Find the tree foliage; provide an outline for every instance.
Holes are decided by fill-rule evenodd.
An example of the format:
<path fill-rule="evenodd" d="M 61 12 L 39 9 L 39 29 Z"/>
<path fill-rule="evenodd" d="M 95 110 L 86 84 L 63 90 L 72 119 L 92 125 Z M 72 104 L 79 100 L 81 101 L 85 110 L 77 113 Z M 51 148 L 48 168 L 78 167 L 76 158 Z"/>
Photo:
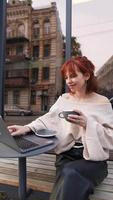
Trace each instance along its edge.
<path fill-rule="evenodd" d="M 79 42 L 77 42 L 77 38 L 74 36 L 72 36 L 71 39 L 71 56 L 81 56 L 82 55 L 81 48 L 80 50 L 81 46 Z M 65 58 L 66 48 L 66 42 L 65 37 L 63 37 L 64 41 L 63 50 L 63 55 Z"/>
<path fill-rule="evenodd" d="M 76 41 L 78 40 L 77 39 L 74 35 L 71 39 L 71 56 L 81 56 L 82 54 L 80 47 L 81 47 L 80 43 Z"/>
<path fill-rule="evenodd" d="M 74 36 L 72 36 L 71 39 L 71 57 L 80 56 L 82 55 L 82 53 L 80 48 L 81 46 L 79 42 L 77 42 L 77 38 Z M 64 36 L 63 38 L 63 42 L 64 40 L 63 47 L 63 60 L 64 58 L 63 62 L 65 60 L 66 50 L 66 41 Z M 66 90 L 65 80 L 63 78 L 62 83 L 62 92 L 63 94 Z"/>

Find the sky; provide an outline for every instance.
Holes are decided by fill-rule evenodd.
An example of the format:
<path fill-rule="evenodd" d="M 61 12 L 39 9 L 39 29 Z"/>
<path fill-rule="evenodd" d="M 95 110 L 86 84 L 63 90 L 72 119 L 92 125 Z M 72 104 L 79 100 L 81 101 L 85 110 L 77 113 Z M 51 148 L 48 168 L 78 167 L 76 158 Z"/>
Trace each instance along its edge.
<path fill-rule="evenodd" d="M 113 9 L 112 11 L 113 5 L 113 0 L 72 0 L 72 35 L 77 37 L 77 40 L 81 45 L 82 54 L 86 56 L 95 64 L 97 72 L 100 67 L 102 67 L 105 62 L 113 55 Z M 61 22 L 62 31 L 65 36 L 66 18 L 66 0 L 32 0 L 33 2 L 33 7 L 36 8 L 42 7 L 48 5 L 50 5 L 51 2 L 55 1 L 58 9 Z"/>

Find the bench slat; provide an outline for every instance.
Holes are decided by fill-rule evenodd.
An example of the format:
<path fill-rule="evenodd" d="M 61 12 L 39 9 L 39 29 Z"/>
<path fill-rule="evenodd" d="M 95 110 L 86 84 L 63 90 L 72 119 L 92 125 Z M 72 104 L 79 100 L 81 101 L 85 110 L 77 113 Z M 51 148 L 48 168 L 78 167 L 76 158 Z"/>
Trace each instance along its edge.
<path fill-rule="evenodd" d="M 32 157 L 31 157 L 27 159 L 27 184 L 29 189 L 29 187 L 35 190 L 38 190 L 46 192 L 51 192 L 55 179 L 55 168 L 54 164 L 56 159 L 56 156 L 51 154 L 44 154 Z M 0 158 L 0 183 L 18 186 L 18 160 L 13 158 L 14 159 L 6 159 L 2 158 L 1 160 Z M 96 187 L 96 189 L 94 195 L 91 195 L 91 200 L 113 200 L 113 161 L 108 161 L 108 171 L 109 173 L 107 177 L 100 186 Z"/>
<path fill-rule="evenodd" d="M 95 194 L 90 196 L 92 197 L 89 199 L 94 200 L 113 200 L 113 193 L 107 192 L 105 192 L 95 191 Z"/>

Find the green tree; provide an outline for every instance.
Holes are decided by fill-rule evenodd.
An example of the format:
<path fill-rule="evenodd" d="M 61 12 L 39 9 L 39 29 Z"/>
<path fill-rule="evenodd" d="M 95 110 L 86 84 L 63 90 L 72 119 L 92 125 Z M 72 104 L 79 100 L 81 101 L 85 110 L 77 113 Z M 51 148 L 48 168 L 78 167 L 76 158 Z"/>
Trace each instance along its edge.
<path fill-rule="evenodd" d="M 80 43 L 77 42 L 77 38 L 74 36 L 72 36 L 71 39 L 71 57 L 75 56 L 73 57 L 77 56 L 81 56 L 82 54 L 80 47 L 81 47 Z M 65 57 L 66 47 L 66 41 L 64 35 L 63 37 L 63 42 L 64 40 L 63 47 L 63 63 L 65 61 Z M 62 83 L 62 93 L 64 93 L 66 89 L 65 81 L 63 78 Z"/>
<path fill-rule="evenodd" d="M 80 43 L 78 41 L 77 43 L 77 38 L 74 36 L 72 36 L 71 39 L 71 56 L 81 56 L 82 54 L 80 47 L 81 47 Z M 64 35 L 63 37 L 64 42 L 63 47 L 63 57 L 65 58 L 66 45 L 66 41 Z"/>
<path fill-rule="evenodd" d="M 32 0 L 26 0 L 28 4 L 28 5 L 32 5 Z"/>
<path fill-rule="evenodd" d="M 77 38 L 74 36 L 72 36 L 71 41 L 71 56 L 81 56 L 82 54 L 80 47 L 81 47 L 80 43 L 78 41 L 77 43 Z"/>

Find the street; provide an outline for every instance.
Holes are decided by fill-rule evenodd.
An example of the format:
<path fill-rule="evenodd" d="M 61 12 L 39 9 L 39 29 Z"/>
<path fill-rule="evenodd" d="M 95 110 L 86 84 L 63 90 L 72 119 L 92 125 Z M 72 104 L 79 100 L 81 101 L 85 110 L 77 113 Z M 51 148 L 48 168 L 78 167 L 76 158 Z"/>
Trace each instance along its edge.
<path fill-rule="evenodd" d="M 33 116 L 5 116 L 4 119 L 7 125 L 15 125 L 13 124 L 20 125 L 24 125 L 29 123 L 34 120 L 38 117 L 40 116 L 35 116 L 37 115 Z"/>

